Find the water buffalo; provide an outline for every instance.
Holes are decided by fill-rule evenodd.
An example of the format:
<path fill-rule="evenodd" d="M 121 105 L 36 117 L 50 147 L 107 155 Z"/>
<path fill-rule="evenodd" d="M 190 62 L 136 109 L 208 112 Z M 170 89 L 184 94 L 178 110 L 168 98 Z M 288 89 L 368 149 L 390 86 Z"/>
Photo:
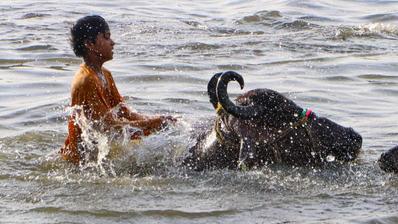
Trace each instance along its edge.
<path fill-rule="evenodd" d="M 398 146 L 396 146 L 385 152 L 383 153 L 380 158 L 378 162 L 381 169 L 387 172 L 391 172 L 398 173 Z"/>
<path fill-rule="evenodd" d="M 237 97 L 235 105 L 229 98 L 227 92 L 227 86 L 230 81 L 237 81 L 243 90 L 244 80 L 238 73 L 231 71 L 215 74 L 208 83 L 208 93 L 211 103 L 217 112 L 213 128 L 209 128 L 199 135 L 196 143 L 189 151 L 189 155 L 184 159 L 183 164 L 195 170 L 228 168 L 232 169 L 241 168 L 252 168 L 274 163 L 281 163 L 296 166 L 318 166 L 331 161 L 350 161 L 356 158 L 361 148 L 363 138 L 351 128 L 344 127 L 326 118 L 317 116 L 314 112 L 302 108 L 278 92 L 268 89 L 255 89 L 247 92 Z"/>

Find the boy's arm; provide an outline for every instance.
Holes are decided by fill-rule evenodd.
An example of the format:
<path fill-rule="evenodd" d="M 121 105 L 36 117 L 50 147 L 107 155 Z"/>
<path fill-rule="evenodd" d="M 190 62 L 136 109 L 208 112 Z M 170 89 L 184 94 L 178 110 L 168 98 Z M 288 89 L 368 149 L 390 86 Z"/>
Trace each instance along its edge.
<path fill-rule="evenodd" d="M 107 75 L 109 82 L 110 80 L 110 85 L 112 96 L 112 107 L 119 107 L 118 116 L 118 117 L 123 118 L 124 118 L 130 121 L 137 120 L 142 120 L 147 119 L 150 117 L 131 111 L 130 109 L 124 102 L 124 100 L 117 88 L 114 80 L 110 71 L 104 68 L 105 74 Z"/>
<path fill-rule="evenodd" d="M 134 112 L 129 108 L 127 104 L 125 104 L 123 98 L 120 94 L 118 90 L 111 74 L 107 69 L 106 72 L 110 81 L 110 85 L 113 98 L 115 105 L 111 105 L 120 107 L 117 113 L 119 119 L 120 117 L 119 125 L 124 125 L 129 124 L 133 126 L 138 127 L 144 130 L 144 132 L 152 132 L 153 130 L 157 130 L 169 123 L 173 123 L 177 120 L 170 116 L 150 116 Z M 124 117 L 128 121 L 122 121 Z"/>
<path fill-rule="evenodd" d="M 128 124 L 142 129 L 147 132 L 152 132 L 153 130 L 157 130 L 168 124 L 176 122 L 176 118 L 175 118 L 171 116 L 149 116 L 133 112 L 128 108 L 128 106 L 122 103 L 120 106 L 119 112 L 119 116 L 128 120 Z"/>
<path fill-rule="evenodd" d="M 144 120 L 150 118 L 149 116 L 145 115 L 135 112 L 131 111 L 129 107 L 124 103 L 120 103 L 119 108 L 118 115 L 123 118 L 124 118 L 130 121 L 139 120 Z"/>

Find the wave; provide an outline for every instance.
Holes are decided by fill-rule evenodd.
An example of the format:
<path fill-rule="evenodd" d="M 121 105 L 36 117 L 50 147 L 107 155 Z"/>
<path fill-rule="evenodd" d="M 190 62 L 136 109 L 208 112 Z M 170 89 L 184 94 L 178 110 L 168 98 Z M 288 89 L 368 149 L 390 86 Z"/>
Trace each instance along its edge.
<path fill-rule="evenodd" d="M 389 38 L 398 39 L 398 26 L 388 23 L 370 23 L 370 24 L 348 27 L 350 26 L 344 26 L 338 27 L 335 36 L 336 39 L 340 39 L 344 40 L 355 37 L 366 37 L 385 38 Z"/>
<path fill-rule="evenodd" d="M 175 82 L 181 84 L 179 83 L 200 84 L 207 84 L 207 81 L 199 78 L 200 77 L 195 77 L 184 75 L 160 75 L 154 74 L 152 75 L 137 75 L 119 76 L 118 78 L 124 82 L 141 82 L 145 83 L 160 82 Z M 148 69 L 159 71 L 176 71 L 174 70 L 182 71 L 186 70 L 187 72 L 191 68 L 190 66 L 186 66 L 186 67 L 175 64 L 169 64 L 165 65 L 141 65 L 141 67 L 150 68 Z"/>
<path fill-rule="evenodd" d="M 376 74 L 361 74 L 363 75 L 358 75 L 358 78 L 360 78 L 368 80 L 397 80 L 398 78 L 397 76 L 390 75 Z"/>
<path fill-rule="evenodd" d="M 120 218 L 118 217 L 131 218 L 155 217 L 172 218 L 184 218 L 193 219 L 211 217 L 219 217 L 227 215 L 233 215 L 239 212 L 236 210 L 219 210 L 199 211 L 179 210 L 166 209 L 164 210 L 131 210 L 123 211 L 106 209 L 100 210 L 71 210 L 63 208 L 55 207 L 38 207 L 29 210 L 32 212 L 39 213 L 52 214 L 54 215 L 59 214 L 80 215 L 98 217 L 109 217 Z"/>
<path fill-rule="evenodd" d="M 51 16 L 50 14 L 36 13 L 26 13 L 28 14 L 24 14 L 21 18 L 22 19 L 27 19 L 40 18 L 44 17 Z"/>
<path fill-rule="evenodd" d="M 375 14 L 369 15 L 362 17 L 362 19 L 369 20 L 371 20 L 373 22 L 390 22 L 397 21 L 398 17 L 398 13 L 385 13 L 381 14 Z"/>
<path fill-rule="evenodd" d="M 319 26 L 309 21 L 330 21 L 326 18 L 313 16 L 306 16 L 295 19 L 282 15 L 282 13 L 278 11 L 259 11 L 252 15 L 246 16 L 242 18 L 235 21 L 236 24 L 241 25 L 245 25 L 258 24 L 267 26 L 272 27 L 276 29 L 296 29 L 300 30 L 314 28 Z"/>
<path fill-rule="evenodd" d="M 361 54 L 370 53 L 374 54 L 387 49 L 378 46 L 374 46 L 367 44 L 360 44 L 344 43 L 346 42 L 341 43 L 331 42 L 331 43 L 297 42 L 287 42 L 285 43 L 281 43 L 280 46 L 294 52 L 295 51 L 301 51 L 306 52 L 310 51 L 315 52 L 340 53 L 346 54 L 347 53 L 354 53 Z M 296 60 L 301 60 L 300 58 Z"/>
<path fill-rule="evenodd" d="M 252 15 L 246 16 L 240 19 L 236 20 L 236 23 L 239 24 L 245 24 L 258 23 L 270 25 L 274 22 L 281 18 L 282 18 L 282 16 L 281 12 L 277 11 L 259 11 Z"/>
<path fill-rule="evenodd" d="M 34 45 L 22 47 L 16 49 L 16 50 L 23 51 L 32 51 L 47 50 L 45 51 L 51 50 L 53 51 L 58 50 L 58 49 L 52 46 L 53 45 Z"/>
<path fill-rule="evenodd" d="M 189 43 L 185 44 L 182 46 L 178 47 L 178 49 L 183 50 L 201 51 L 210 50 L 219 49 L 221 46 L 217 44 L 210 44 L 198 42 L 192 42 L 194 43 Z"/>
<path fill-rule="evenodd" d="M 284 29 L 288 28 L 289 29 L 293 29 L 302 30 L 315 28 L 320 26 L 313 23 L 311 23 L 305 20 L 295 20 L 291 22 L 281 22 L 274 24 L 274 27 L 277 29 Z"/>

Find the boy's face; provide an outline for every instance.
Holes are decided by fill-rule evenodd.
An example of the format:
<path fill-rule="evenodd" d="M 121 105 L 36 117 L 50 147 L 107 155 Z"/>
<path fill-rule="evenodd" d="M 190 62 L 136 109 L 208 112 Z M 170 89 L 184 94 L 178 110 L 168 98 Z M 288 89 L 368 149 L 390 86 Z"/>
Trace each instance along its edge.
<path fill-rule="evenodd" d="M 89 51 L 87 52 L 93 53 L 98 57 L 99 57 L 102 62 L 105 62 L 113 59 L 113 47 L 115 43 L 114 42 L 111 38 L 111 34 L 109 30 L 104 33 L 100 33 L 98 34 L 95 42 L 93 43 L 89 43 L 87 47 L 88 47 Z"/>

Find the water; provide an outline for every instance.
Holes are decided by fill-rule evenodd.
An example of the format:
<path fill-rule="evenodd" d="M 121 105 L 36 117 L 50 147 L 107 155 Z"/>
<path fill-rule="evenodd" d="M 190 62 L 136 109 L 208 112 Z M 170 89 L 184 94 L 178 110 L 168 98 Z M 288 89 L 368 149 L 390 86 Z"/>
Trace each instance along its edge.
<path fill-rule="evenodd" d="M 75 0 L 53 1 L 16 1 L 2 0 L 0 4 L 0 73 L 0 223 L 398 223 L 398 176 L 382 172 L 375 162 L 382 152 L 397 144 L 397 111 L 396 100 L 398 96 L 398 2 L 369 0 L 347 1 L 250 0 L 206 1 L 134 1 L 130 3 L 121 0 L 84 3 Z M 215 115 L 206 96 L 206 84 L 212 74 L 224 70 L 234 70 L 245 76 L 246 90 L 261 87 L 274 89 L 287 95 L 301 105 L 346 126 L 353 126 L 364 138 L 362 153 L 355 163 L 321 169 L 281 167 L 269 167 L 255 171 L 241 172 L 224 170 L 199 173 L 190 172 L 175 167 L 186 149 L 192 142 L 187 140 L 196 122 Z M 68 33 L 71 26 L 77 19 L 88 14 L 100 14 L 109 21 L 113 38 L 117 44 L 113 61 L 106 63 L 106 67 L 112 71 L 120 92 L 135 110 L 149 114 L 167 113 L 182 116 L 177 127 L 145 140 L 142 144 L 130 146 L 132 151 L 122 151 L 113 162 L 115 173 L 93 169 L 79 170 L 61 160 L 57 153 L 65 138 L 71 80 L 81 61 L 75 57 L 68 43 Z M 236 85 L 231 85 L 230 92 L 234 97 L 241 92 Z"/>

